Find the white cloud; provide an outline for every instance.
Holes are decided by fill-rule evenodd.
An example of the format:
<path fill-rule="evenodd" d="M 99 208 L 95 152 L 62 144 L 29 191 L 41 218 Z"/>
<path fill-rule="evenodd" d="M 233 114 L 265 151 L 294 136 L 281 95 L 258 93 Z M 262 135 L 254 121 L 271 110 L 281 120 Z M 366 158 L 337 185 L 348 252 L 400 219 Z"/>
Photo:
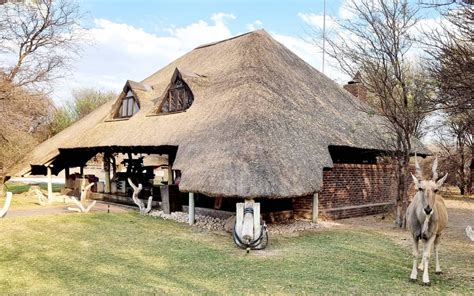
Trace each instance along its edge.
<path fill-rule="evenodd" d="M 312 13 L 304 14 L 306 13 L 298 13 L 298 16 L 306 23 L 311 26 L 319 28 L 323 28 L 324 19 L 324 15 L 319 15 Z M 327 29 L 331 29 L 337 26 L 336 19 L 332 16 L 326 15 L 326 22 L 325 24 Z"/>
<path fill-rule="evenodd" d="M 287 47 L 297 55 L 319 71 L 322 71 L 322 50 L 318 47 L 311 41 L 296 37 L 292 36 L 271 33 L 274 38 L 281 43 Z M 333 66 L 335 61 L 331 61 L 326 54 L 325 69 L 324 74 L 338 83 L 343 84 L 351 79 L 346 75 Z"/>
<path fill-rule="evenodd" d="M 95 19 L 93 28 L 88 31 L 88 41 L 83 46 L 83 53 L 74 65 L 73 74 L 68 77 L 57 82 L 53 94 L 53 98 L 58 104 L 71 98 L 71 92 L 74 88 L 85 87 L 93 87 L 106 90 L 120 91 L 127 79 L 139 81 L 146 77 L 180 56 L 199 45 L 232 37 L 231 31 L 225 22 L 236 18 L 233 14 L 217 13 L 211 16 L 211 22 L 200 20 L 185 27 L 172 27 L 167 29 L 168 36 L 163 36 L 147 32 L 141 28 L 136 27 L 123 23 L 118 23 L 103 19 Z"/>
<path fill-rule="evenodd" d="M 139 81 L 150 75 L 175 59 L 196 47 L 203 44 L 228 38 L 233 36 L 229 27 L 228 22 L 236 18 L 233 14 L 217 13 L 211 16 L 209 21 L 200 20 L 182 27 L 169 27 L 159 33 L 150 33 L 141 28 L 104 19 L 95 19 L 93 28 L 88 31 L 89 42 L 83 46 L 84 50 L 81 57 L 74 66 L 73 75 L 59 81 L 56 86 L 53 95 L 54 100 L 59 103 L 69 100 L 73 89 L 83 87 L 93 87 L 103 90 L 110 90 L 119 92 L 127 79 Z M 321 71 L 321 51 L 310 42 L 297 37 L 273 33 L 274 38 L 286 46 L 315 68 Z M 326 63 L 326 75 L 340 83 L 345 83 L 349 79 Z M 259 19 L 249 25 L 257 26 L 263 25 Z"/>
<path fill-rule="evenodd" d="M 246 28 L 250 31 L 254 31 L 262 28 L 263 26 L 263 22 L 259 20 L 255 20 L 254 22 L 246 25 Z"/>

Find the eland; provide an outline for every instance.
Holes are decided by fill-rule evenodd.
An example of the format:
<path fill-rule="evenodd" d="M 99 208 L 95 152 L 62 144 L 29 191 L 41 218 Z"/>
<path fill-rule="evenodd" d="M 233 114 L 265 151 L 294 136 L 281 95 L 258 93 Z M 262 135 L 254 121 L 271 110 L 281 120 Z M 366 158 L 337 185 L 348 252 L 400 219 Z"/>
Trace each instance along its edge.
<path fill-rule="evenodd" d="M 419 268 L 423 273 L 423 285 L 430 285 L 428 270 L 428 265 L 432 246 L 434 246 L 435 260 L 436 267 L 435 270 L 436 274 L 441 274 L 441 269 L 439 264 L 438 249 L 440 241 L 440 237 L 448 222 L 448 213 L 443 198 L 437 192 L 447 178 L 447 174 L 439 180 L 437 170 L 438 159 L 436 158 L 433 164 L 432 169 L 433 176 L 431 180 L 423 180 L 421 170 L 415 154 L 415 158 L 416 176 L 412 175 L 417 192 L 414 198 L 407 209 L 406 217 L 407 221 L 407 226 L 411 233 L 413 241 L 413 265 L 410 280 L 417 281 L 417 260 L 419 255 L 418 246 L 420 239 L 423 243 L 422 259 Z"/>

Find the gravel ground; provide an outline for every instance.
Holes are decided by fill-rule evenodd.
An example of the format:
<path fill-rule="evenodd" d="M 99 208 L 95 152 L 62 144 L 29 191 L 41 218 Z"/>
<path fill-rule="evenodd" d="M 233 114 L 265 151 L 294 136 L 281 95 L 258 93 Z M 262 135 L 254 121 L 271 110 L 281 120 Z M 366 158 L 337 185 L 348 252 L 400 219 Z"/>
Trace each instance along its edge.
<path fill-rule="evenodd" d="M 299 221 L 297 220 L 290 223 L 273 223 L 267 225 L 269 234 L 288 235 L 297 233 L 303 231 L 307 231 L 317 229 L 328 228 L 339 224 L 334 222 L 324 221 L 317 224 L 306 221 Z M 196 220 L 194 226 L 204 229 L 214 231 L 225 231 L 227 220 L 208 216 L 196 215 L 195 218 Z M 184 212 L 174 212 L 170 214 L 164 214 L 163 211 L 155 210 L 150 213 L 149 215 L 167 220 L 173 220 L 182 223 L 188 223 L 188 214 Z"/>

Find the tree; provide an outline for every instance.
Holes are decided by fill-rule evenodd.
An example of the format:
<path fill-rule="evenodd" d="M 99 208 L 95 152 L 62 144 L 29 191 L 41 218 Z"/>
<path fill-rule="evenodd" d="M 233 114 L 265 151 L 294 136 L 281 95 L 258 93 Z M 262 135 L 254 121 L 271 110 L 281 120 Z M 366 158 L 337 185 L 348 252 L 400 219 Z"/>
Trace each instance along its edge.
<path fill-rule="evenodd" d="M 474 145 L 474 138 L 470 130 L 472 127 L 464 114 L 460 114 L 456 115 L 446 115 L 438 126 L 437 146 L 441 148 L 441 155 L 443 159 L 443 163 L 442 163 L 444 171 L 448 171 L 453 172 L 447 180 L 448 184 L 456 186 L 459 188 L 461 195 L 470 194 L 470 189 L 472 185 L 470 184 L 471 178 L 469 165 L 472 161 L 474 155 L 472 155 L 472 148 Z"/>
<path fill-rule="evenodd" d="M 425 33 L 425 50 L 429 57 L 427 61 L 430 75 L 437 83 L 436 94 L 433 98 L 433 103 L 444 112 L 446 118 L 445 122 L 451 137 L 455 139 L 455 148 L 458 164 L 456 172 L 459 177 L 458 185 L 462 194 L 472 192 L 472 169 L 465 174 L 465 167 L 474 168 L 474 146 L 473 142 L 474 134 L 474 89 L 471 84 L 474 79 L 474 4 L 470 1 L 459 1 L 457 5 L 453 5 L 440 12 L 444 20 L 439 27 Z M 446 143 L 446 137 L 440 139 L 444 146 L 449 146 L 450 142 Z"/>
<path fill-rule="evenodd" d="M 53 135 L 61 131 L 69 126 L 76 121 L 82 118 L 100 106 L 116 97 L 115 93 L 110 91 L 108 92 L 104 92 L 90 88 L 83 88 L 74 91 L 73 93 L 74 99 L 63 106 L 56 108 L 50 126 L 50 135 Z"/>
<path fill-rule="evenodd" d="M 35 0 L 31 4 L 17 3 L 7 3 L 0 6 L 0 51 L 9 56 L 13 62 L 3 66 L 2 80 L 17 86 L 28 87 L 37 87 L 61 76 L 60 71 L 68 65 L 72 53 L 77 52 L 77 44 L 80 34 L 79 20 L 81 16 L 79 8 L 75 2 L 63 0 Z"/>
<path fill-rule="evenodd" d="M 395 152 L 392 156 L 396 162 L 397 181 L 397 222 L 401 227 L 405 227 L 405 214 L 408 203 L 407 193 L 409 182 L 408 165 L 413 146 L 413 138 L 420 135 L 423 130 L 423 124 L 431 108 L 429 98 L 432 91 L 432 85 L 425 77 L 424 69 L 418 66 L 412 66 L 415 62 L 406 55 L 414 43 L 413 33 L 418 20 L 418 9 L 411 6 L 408 1 L 400 0 L 389 1 L 377 0 L 350 0 L 348 7 L 353 16 L 349 19 L 337 19 L 338 31 L 325 36 L 325 40 L 328 45 L 327 54 L 336 61 L 342 71 L 353 77 L 359 72 L 362 85 L 367 89 L 369 103 L 374 109 L 364 111 L 373 113 L 384 118 L 387 132 L 386 136 L 387 149 Z"/>
<path fill-rule="evenodd" d="M 77 53 L 78 47 L 78 41 L 82 35 L 79 26 L 80 13 L 78 5 L 74 1 L 60 0 L 36 0 L 26 3 L 19 1 L 13 1 L 0 5 L 0 53 L 2 57 L 0 61 L 0 124 L 0 160 L 5 170 L 19 159 L 36 144 L 44 139 L 44 129 L 51 117 L 52 104 L 45 91 L 53 80 L 63 75 L 61 71 L 66 68 L 73 54 Z M 3 190 L 3 171 L 0 175 L 0 192 Z"/>

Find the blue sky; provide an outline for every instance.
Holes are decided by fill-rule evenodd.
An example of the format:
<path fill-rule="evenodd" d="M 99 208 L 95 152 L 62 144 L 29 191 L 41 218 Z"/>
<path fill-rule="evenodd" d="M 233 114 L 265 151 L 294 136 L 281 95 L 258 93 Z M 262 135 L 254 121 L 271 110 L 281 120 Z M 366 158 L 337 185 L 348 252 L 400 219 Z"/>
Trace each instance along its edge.
<path fill-rule="evenodd" d="M 82 53 L 71 65 L 71 70 L 65 78 L 56 82 L 52 95 L 53 100 L 59 104 L 71 99 L 73 89 L 92 87 L 100 90 L 120 92 L 127 79 L 140 81 L 180 56 L 202 44 L 225 39 L 252 30 L 263 28 L 277 40 L 318 70 L 321 69 L 322 52 L 309 39 L 309 31 L 322 28 L 323 0 L 271 1 L 267 0 L 253 1 L 189 1 L 168 1 L 120 0 L 116 1 L 106 0 L 78 0 L 84 13 L 83 24 L 88 30 L 81 45 Z M 327 0 L 327 26 L 331 27 L 334 18 L 349 17 L 346 0 Z M 331 61 L 327 59 L 325 74 L 342 85 L 350 79 L 335 67 L 331 67 Z"/>
<path fill-rule="evenodd" d="M 150 32 L 163 33 L 165 29 L 171 26 L 181 27 L 200 20 L 208 19 L 213 14 L 219 12 L 232 14 L 236 17 L 229 25 L 234 33 L 247 31 L 247 25 L 258 20 L 262 22 L 266 29 L 276 31 L 282 34 L 289 34 L 296 35 L 302 33 L 305 25 L 297 13 L 323 13 L 323 0 L 271 1 L 267 0 L 253 1 L 189 1 L 142 1 L 129 1 L 121 0 L 117 1 L 103 0 L 83 0 L 80 5 L 94 18 L 104 18 L 116 22 L 123 22 L 137 27 L 141 27 Z M 336 14 L 342 0 L 327 0 L 327 9 L 328 13 Z"/>
<path fill-rule="evenodd" d="M 127 79 L 139 81 L 199 45 L 228 38 L 248 31 L 263 28 L 275 38 L 317 69 L 321 69 L 321 52 L 310 42 L 305 41 L 312 27 L 319 25 L 323 11 L 323 0 L 275 1 L 264 0 L 258 1 L 173 1 L 79 0 L 79 4 L 84 12 L 83 25 L 89 29 L 86 40 L 81 44 L 82 52 L 72 65 L 72 70 L 65 79 L 57 81 L 52 96 L 54 101 L 59 104 L 71 99 L 73 89 L 88 87 L 119 92 Z M 327 15 L 339 15 L 344 4 L 344 0 L 331 1 L 327 0 Z M 327 65 L 327 75 L 341 83 L 349 79 Z"/>

